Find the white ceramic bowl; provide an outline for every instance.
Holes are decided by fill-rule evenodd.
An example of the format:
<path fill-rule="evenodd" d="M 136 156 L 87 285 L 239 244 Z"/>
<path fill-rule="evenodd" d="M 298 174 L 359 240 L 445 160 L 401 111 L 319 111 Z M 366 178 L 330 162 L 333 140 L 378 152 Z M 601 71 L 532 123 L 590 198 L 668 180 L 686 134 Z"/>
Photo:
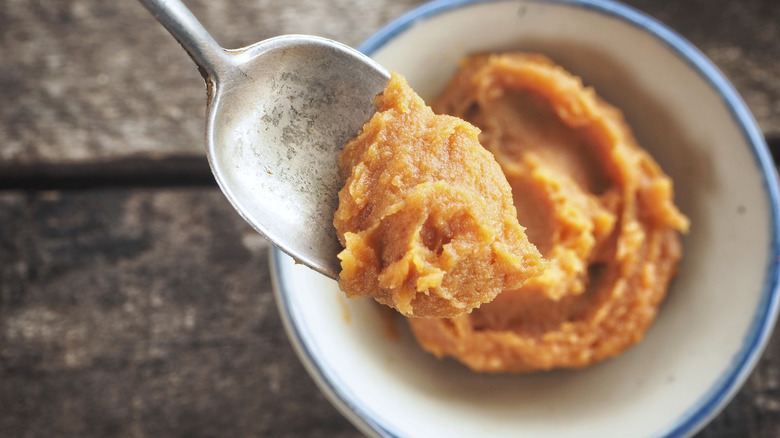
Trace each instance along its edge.
<path fill-rule="evenodd" d="M 366 434 L 379 436 L 476 437 L 690 436 L 705 425 L 739 389 L 759 357 L 773 327 L 778 306 L 778 190 L 774 167 L 755 121 L 731 85 L 701 53 L 665 26 L 626 6 L 602 0 L 510 1 L 479 1 L 457 0 L 427 3 L 386 26 L 360 48 L 389 69 L 400 72 L 425 99 L 436 95 L 456 68 L 457 60 L 467 53 L 516 49 L 543 52 L 596 88 L 601 96 L 623 110 L 639 141 L 675 180 L 678 206 L 691 218 L 692 229 L 684 239 L 685 255 L 676 278 L 656 320 L 643 341 L 620 356 L 582 371 L 557 371 L 525 375 L 477 375 L 452 360 L 438 360 L 419 349 L 404 323 L 398 322 L 399 339 L 388 335 L 386 319 L 372 301 L 345 299 L 334 282 L 297 264 L 276 250 L 272 258 L 278 302 L 291 340 L 308 370 L 336 407 Z"/>

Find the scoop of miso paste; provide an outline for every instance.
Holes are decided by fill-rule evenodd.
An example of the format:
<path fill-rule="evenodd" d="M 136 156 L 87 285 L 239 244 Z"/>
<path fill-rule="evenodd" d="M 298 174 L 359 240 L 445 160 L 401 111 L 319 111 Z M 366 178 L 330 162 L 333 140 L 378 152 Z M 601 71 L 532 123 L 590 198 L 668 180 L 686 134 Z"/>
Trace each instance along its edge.
<path fill-rule="evenodd" d="M 375 100 L 377 112 L 356 137 L 346 145 L 340 156 L 339 164 L 345 183 L 339 194 L 339 206 L 333 221 L 344 249 L 339 255 L 342 269 L 338 286 L 350 297 L 367 296 L 396 309 L 406 317 L 452 317 L 466 313 L 496 297 L 501 291 L 520 287 L 525 281 L 542 273 L 547 264 L 535 246 L 528 241 L 524 228 L 518 222 L 510 186 L 492 154 L 480 146 L 478 128 L 459 118 L 435 114 L 398 74 L 393 74 L 388 86 Z"/>

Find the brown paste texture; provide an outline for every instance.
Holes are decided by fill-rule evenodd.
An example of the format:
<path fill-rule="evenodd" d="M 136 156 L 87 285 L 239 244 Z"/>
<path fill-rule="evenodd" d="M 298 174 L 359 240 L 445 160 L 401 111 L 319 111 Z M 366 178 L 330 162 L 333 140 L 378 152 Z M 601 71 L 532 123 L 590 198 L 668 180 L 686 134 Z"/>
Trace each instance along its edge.
<path fill-rule="evenodd" d="M 344 249 L 339 255 L 342 268 L 338 285 L 350 297 L 369 296 L 407 316 L 424 317 L 452 317 L 463 314 L 492 299 L 503 290 L 520 287 L 525 281 L 540 274 L 546 265 L 535 246 L 529 243 L 523 227 L 519 225 L 510 186 L 492 154 L 478 143 L 479 129 L 456 117 L 435 114 L 410 88 L 401 76 L 393 74 L 388 86 L 375 100 L 377 112 L 356 137 L 346 145 L 338 160 L 345 184 L 339 195 L 339 206 L 333 221 Z"/>
<path fill-rule="evenodd" d="M 680 231 L 687 231 L 688 221 L 674 205 L 672 182 L 648 153 L 639 147 L 620 112 L 597 97 L 593 90 L 545 57 L 531 54 L 478 55 L 467 59 L 433 106 L 435 111 L 463 118 L 481 129 L 480 143 L 496 157 L 512 189 L 519 222 L 527 227 L 527 235 L 551 264 L 541 275 L 531 279 L 519 288 L 508 288 L 492 301 L 469 314 L 450 319 L 408 319 L 415 335 L 422 347 L 438 356 L 451 356 L 479 372 L 520 372 L 558 368 L 581 368 L 615 355 L 641 340 L 654 318 L 681 256 Z"/>

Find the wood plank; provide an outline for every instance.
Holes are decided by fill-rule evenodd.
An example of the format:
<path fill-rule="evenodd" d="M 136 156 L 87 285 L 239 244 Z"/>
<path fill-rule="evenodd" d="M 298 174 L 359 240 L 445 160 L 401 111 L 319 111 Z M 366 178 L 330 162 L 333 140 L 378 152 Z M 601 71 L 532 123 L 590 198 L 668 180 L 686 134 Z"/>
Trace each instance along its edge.
<path fill-rule="evenodd" d="M 0 93 L 4 103 L 0 107 L 0 162 L 21 163 L 92 161 L 144 154 L 203 155 L 205 89 L 199 74 L 185 53 L 136 1 L 75 0 L 67 2 L 11 1 L 4 5 L 0 18 Z M 744 97 L 767 135 L 780 137 L 780 8 L 776 0 L 682 0 L 674 2 L 631 0 L 627 3 L 649 13 L 690 39 L 726 73 Z M 263 3 L 235 0 L 228 2 L 190 1 L 190 7 L 224 47 L 239 47 L 272 36 L 288 33 L 308 33 L 332 38 L 354 46 L 396 16 L 421 3 L 421 0 L 335 0 L 327 2 L 296 0 Z"/>
<path fill-rule="evenodd" d="M 306 437 L 359 436 L 355 429 L 327 402 L 299 363 L 285 335 L 273 300 L 267 256 L 268 244 L 237 216 L 216 187 L 184 187 L 171 189 L 113 189 L 61 191 L 0 192 L 0 430 L 3 436 L 57 437 L 268 436 Z M 757 368 L 735 399 L 699 436 L 703 438 L 780 437 L 780 351 L 776 332 Z"/>

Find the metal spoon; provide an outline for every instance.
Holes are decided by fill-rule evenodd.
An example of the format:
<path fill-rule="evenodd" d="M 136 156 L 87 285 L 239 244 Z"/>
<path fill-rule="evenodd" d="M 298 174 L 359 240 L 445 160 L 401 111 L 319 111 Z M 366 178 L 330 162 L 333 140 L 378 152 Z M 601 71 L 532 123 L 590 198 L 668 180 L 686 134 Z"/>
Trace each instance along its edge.
<path fill-rule="evenodd" d="M 387 71 L 357 50 L 331 40 L 307 35 L 286 35 L 265 40 L 241 49 L 229 50 L 221 48 L 180 0 L 139 0 L 180 43 L 198 66 L 207 86 L 206 144 L 208 160 L 219 187 L 242 217 L 273 244 L 301 263 L 335 279 L 341 269 L 337 255 L 341 248 L 332 224 L 341 184 L 336 158 L 342 148 L 374 114 L 373 98 L 385 88 L 389 79 Z"/>

